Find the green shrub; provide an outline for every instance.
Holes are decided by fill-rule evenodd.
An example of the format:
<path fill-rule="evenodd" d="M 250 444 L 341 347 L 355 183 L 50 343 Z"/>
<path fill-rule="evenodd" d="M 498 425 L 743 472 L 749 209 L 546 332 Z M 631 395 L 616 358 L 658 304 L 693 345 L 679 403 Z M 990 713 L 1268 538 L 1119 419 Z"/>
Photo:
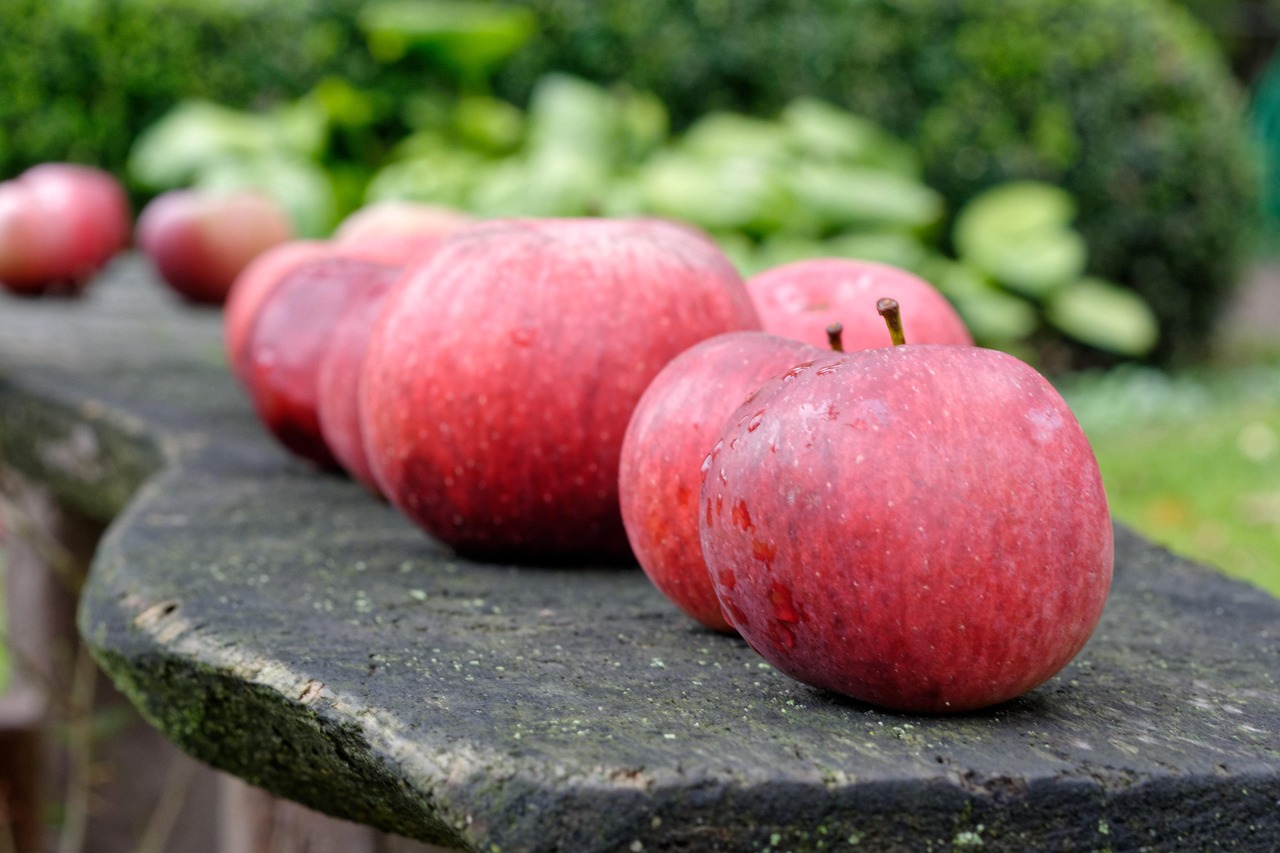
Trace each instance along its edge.
<path fill-rule="evenodd" d="M 1257 203 L 1256 161 L 1243 118 L 1243 99 L 1212 39 L 1184 11 L 1159 0 L 707 0 L 651 0 L 522 0 L 543 18 L 543 36 L 504 70 L 500 89 L 518 98 L 538 71 L 550 66 L 598 80 L 626 79 L 663 97 L 679 125 L 712 108 L 740 108 L 769 114 L 797 95 L 821 96 L 876 121 L 911 142 L 924 157 L 926 180 L 946 197 L 951 213 L 978 190 L 1010 178 L 1031 178 L 1056 182 L 1071 192 L 1081 205 L 1077 222 L 1089 245 L 1090 273 L 1131 286 L 1156 309 L 1163 333 L 1155 358 L 1168 363 L 1199 359 L 1218 311 L 1236 281 L 1247 254 Z"/>
<path fill-rule="evenodd" d="M 1061 184 L 1080 204 L 1076 226 L 1086 237 L 1091 274 L 1129 286 L 1157 311 L 1162 341 L 1152 358 L 1165 363 L 1196 360 L 1246 258 L 1257 205 L 1256 159 L 1243 118 L 1242 98 L 1215 43 L 1187 12 L 1161 0 L 595 0 L 507 0 L 535 11 L 540 32 L 493 80 L 494 90 L 524 105 L 534 80 L 556 69 L 606 83 L 625 79 L 668 103 L 677 129 L 716 108 L 772 115 L 798 96 L 817 96 L 867 117 L 910 143 L 922 156 L 927 184 L 942 193 L 950 216 L 979 190 L 1010 179 L 1029 178 Z M 399 105 L 447 76 L 420 50 L 377 66 L 357 21 L 361 0 L 5 0 L 0 5 L 0 177 L 44 159 L 72 159 L 122 170 L 132 138 L 180 99 L 207 98 L 236 108 L 297 97 L 330 75 L 379 95 L 388 132 L 375 119 L 327 157 L 375 164 L 399 128 Z"/>
<path fill-rule="evenodd" d="M 3 0 L 0 9 L 0 176 L 9 176 L 34 163 L 49 160 L 71 160 L 99 165 L 120 173 L 134 136 L 183 98 L 207 98 L 238 107 L 266 104 L 306 92 L 327 74 L 370 83 L 384 72 L 369 56 L 351 19 L 356 0 L 318 0 L 279 3 L 262 0 Z"/>

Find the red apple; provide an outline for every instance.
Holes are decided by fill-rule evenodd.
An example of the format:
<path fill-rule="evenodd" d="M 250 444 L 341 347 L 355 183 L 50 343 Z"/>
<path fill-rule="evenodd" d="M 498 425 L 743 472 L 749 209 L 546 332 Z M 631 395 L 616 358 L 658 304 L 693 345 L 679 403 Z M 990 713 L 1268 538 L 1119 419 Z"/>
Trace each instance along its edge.
<path fill-rule="evenodd" d="M 66 163 L 45 163 L 30 168 L 15 179 L 0 183 L 0 281 L 7 289 L 26 296 L 51 292 L 78 293 L 103 266 L 129 243 L 131 216 L 127 198 L 121 184 L 108 172 L 92 167 Z"/>
<path fill-rule="evenodd" d="M 269 431 L 290 451 L 323 467 L 336 467 L 338 463 L 321 430 L 317 408 L 321 362 L 342 317 L 353 305 L 358 305 L 399 278 L 401 267 L 335 255 L 305 263 L 292 269 L 262 297 L 245 343 L 247 389 L 257 414 Z"/>
<path fill-rule="evenodd" d="M 251 261 L 270 248 L 294 238 L 293 226 L 284 208 L 271 196 L 252 190 L 217 192 L 193 189 L 178 189 L 159 194 L 142 210 L 137 223 L 137 237 L 140 248 L 150 259 L 162 279 L 179 294 L 194 302 L 220 305 L 224 303 L 235 280 Z"/>
<path fill-rule="evenodd" d="M 234 375 L 246 386 L 250 380 L 250 364 L 248 345 L 251 329 L 264 299 L 289 273 L 306 262 L 328 256 L 331 245 L 323 240 L 290 240 L 278 244 L 264 251 L 249 262 L 234 281 L 223 306 L 223 323 L 224 343 L 229 365 Z"/>
<path fill-rule="evenodd" d="M 369 464 L 359 408 L 359 391 L 364 362 L 373 329 L 387 298 L 400 277 L 383 276 L 370 280 L 354 294 L 335 325 L 318 367 L 316 407 L 321 436 L 341 468 L 377 496 L 383 492 Z"/>
<path fill-rule="evenodd" d="M 836 258 L 818 258 L 787 263 L 761 272 L 747 280 L 747 286 L 766 331 L 824 346 L 827 326 L 838 322 L 844 326 L 844 342 L 847 352 L 891 344 L 884 322 L 871 310 L 879 298 L 892 298 L 900 304 L 907 338 L 915 344 L 972 344 L 974 340 L 957 312 L 933 285 L 905 270 L 876 262 Z"/>
<path fill-rule="evenodd" d="M 1052 677 L 1084 646 L 1102 613 L 1113 571 L 1112 525 L 1097 465 L 1087 438 L 1062 398 L 1035 370 L 1007 354 L 971 346 L 906 345 L 854 353 L 773 379 L 735 413 L 709 458 L 700 497 L 702 549 L 719 599 L 732 626 L 771 664 L 803 682 L 897 711 L 939 713 L 980 708 L 1016 697 Z"/>
<path fill-rule="evenodd" d="M 726 331 L 758 327 L 758 320 L 736 269 L 706 235 L 659 220 L 548 219 L 494 221 L 475 225 L 446 239 L 429 261 L 410 272 L 392 295 L 370 342 L 361 392 L 361 409 L 371 466 L 389 501 L 429 532 L 466 555 L 529 562 L 630 557 L 618 503 L 618 463 L 624 430 L 642 391 L 665 364 L 697 341 Z"/>
<path fill-rule="evenodd" d="M 620 457 L 619 496 L 623 522 L 634 554 L 653 584 L 685 613 L 713 630 L 728 632 L 733 630 L 720 608 L 701 552 L 698 503 L 702 464 L 736 407 L 765 381 L 804 361 L 835 357 L 831 350 L 821 350 L 799 341 L 757 331 L 729 332 L 700 342 L 676 357 L 652 381 L 637 405 L 625 433 Z"/>
<path fill-rule="evenodd" d="M 442 238 L 422 236 L 410 240 L 356 241 L 341 244 L 330 241 L 308 240 L 290 240 L 272 247 L 253 259 L 236 278 L 224 305 L 224 343 L 230 367 L 242 384 L 247 384 L 249 371 L 247 344 L 250 330 L 262 301 L 282 280 L 300 268 L 314 264 L 319 271 L 323 269 L 326 259 L 343 258 L 368 261 L 390 266 L 403 266 L 420 256 L 426 256 Z M 314 278 L 322 280 L 326 277 L 321 272 Z"/>
<path fill-rule="evenodd" d="M 370 203 L 352 212 L 335 229 L 333 239 L 338 242 L 420 236 L 445 236 L 473 223 L 475 219 L 470 214 L 446 206 L 394 199 L 389 199 Z"/>

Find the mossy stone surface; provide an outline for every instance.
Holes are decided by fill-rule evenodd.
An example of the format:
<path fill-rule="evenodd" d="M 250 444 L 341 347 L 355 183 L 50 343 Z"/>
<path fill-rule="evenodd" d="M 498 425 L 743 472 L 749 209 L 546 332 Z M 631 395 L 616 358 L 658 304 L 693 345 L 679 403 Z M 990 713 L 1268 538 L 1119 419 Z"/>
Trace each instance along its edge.
<path fill-rule="evenodd" d="M 635 567 L 532 568 L 461 561 L 354 484 L 289 458 L 263 432 L 219 357 L 217 312 L 183 306 L 129 261 L 78 302 L 39 303 L 0 298 L 0 388 L 6 461 L 52 477 L 31 447 L 86 423 L 114 437 L 86 455 L 130 490 L 97 555 L 81 605 L 80 628 L 108 672 L 154 724 L 196 757 L 314 808 L 422 840 L 484 851 L 945 849 L 981 846 L 985 850 L 1273 849 L 1280 832 L 1280 601 L 1118 530 L 1116 580 L 1106 613 L 1091 643 L 1061 675 L 1022 698 L 985 712 L 934 718 L 893 715 L 807 688 L 767 666 L 742 641 L 702 630 L 667 603 Z M 76 477 L 73 465 L 65 490 L 100 488 L 103 477 Z M 38 422 L 9 415 L 28 405 L 45 413 Z"/>

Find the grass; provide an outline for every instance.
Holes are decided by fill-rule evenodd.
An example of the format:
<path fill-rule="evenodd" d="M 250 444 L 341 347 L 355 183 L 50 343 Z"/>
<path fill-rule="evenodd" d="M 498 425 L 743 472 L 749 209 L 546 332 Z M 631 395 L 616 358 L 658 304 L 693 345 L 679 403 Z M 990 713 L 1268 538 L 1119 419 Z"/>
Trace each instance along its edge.
<path fill-rule="evenodd" d="M 1280 596 L 1280 361 L 1272 365 L 1211 369 L 1172 376 L 1142 369 L 1123 369 L 1104 374 L 1076 377 L 1061 388 L 1094 445 L 1114 516 L 1154 541 Z"/>
<path fill-rule="evenodd" d="M 7 650 L 7 634 L 5 591 L 4 549 L 2 540 L 0 542 L 0 696 L 4 693 L 9 682 L 10 662 Z M 0 518 L 0 524 L 4 523 Z"/>

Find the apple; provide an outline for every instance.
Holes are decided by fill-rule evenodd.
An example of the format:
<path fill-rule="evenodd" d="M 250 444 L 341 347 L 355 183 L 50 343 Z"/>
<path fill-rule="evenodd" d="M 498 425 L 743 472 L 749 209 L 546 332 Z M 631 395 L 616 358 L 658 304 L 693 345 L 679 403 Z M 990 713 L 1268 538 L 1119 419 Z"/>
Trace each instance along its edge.
<path fill-rule="evenodd" d="M 787 263 L 763 271 L 747 279 L 747 287 L 766 331 L 824 346 L 826 328 L 833 323 L 843 323 L 845 348 L 850 351 L 891 345 L 884 322 L 870 309 L 880 297 L 896 299 L 907 322 L 906 334 L 914 344 L 973 344 L 973 338 L 956 310 L 932 284 L 905 270 L 881 263 L 841 258 L 815 258 Z"/>
<path fill-rule="evenodd" d="M 334 231 L 333 240 L 343 242 L 400 237 L 429 236 L 445 236 L 473 223 L 475 219 L 470 214 L 447 206 L 395 199 L 387 199 L 369 203 L 347 215 Z"/>
<path fill-rule="evenodd" d="M 358 258 L 331 255 L 295 266 L 263 295 L 253 318 L 243 352 L 246 387 L 259 419 L 288 450 L 326 469 L 340 466 L 324 436 L 318 415 L 319 379 L 322 360 L 345 313 L 388 287 L 401 276 L 401 267 Z"/>
<path fill-rule="evenodd" d="M 1082 429 L 1061 397 L 1033 368 L 1005 353 L 970 346 L 909 344 L 862 351 L 794 370 L 763 385 L 754 399 L 738 408 L 708 458 L 700 498 L 700 538 L 712 582 L 730 624 L 771 664 L 801 681 L 894 711 L 940 713 L 976 709 L 1014 698 L 1054 676 L 1082 648 L 1102 615 L 1114 566 L 1112 524 L 1096 460 Z"/>
<path fill-rule="evenodd" d="M 369 464 L 359 406 L 359 388 L 369 341 L 374 327 L 387 298 L 401 277 L 380 276 L 370 279 L 354 293 L 335 324 L 317 369 L 316 410 L 321 436 L 340 467 L 374 494 L 381 496 L 382 490 Z"/>
<path fill-rule="evenodd" d="M 32 167 L 14 179 L 0 183 L 0 281 L 8 290 L 21 295 L 36 295 L 53 292 L 78 293 L 107 262 L 130 243 L 131 214 L 125 190 L 112 174 L 94 167 L 68 163 L 44 163 Z"/>
<path fill-rule="evenodd" d="M 702 556 L 699 526 L 699 495 L 702 464 L 733 411 L 764 382 L 803 362 L 833 357 L 833 353 L 802 342 L 759 331 L 727 332 L 696 344 L 667 364 L 646 389 L 635 409 L 623 439 L 619 472 L 619 501 L 625 529 L 638 562 L 654 585 L 686 614 L 711 629 L 726 633 L 733 630 L 722 612 Z"/>
<path fill-rule="evenodd" d="M 224 302 L 223 311 L 223 325 L 224 345 L 229 365 L 233 373 L 246 388 L 251 378 L 251 364 L 248 351 L 250 332 L 263 300 L 289 273 L 308 261 L 324 258 L 330 254 L 331 246 L 327 241 L 292 239 L 275 245 L 253 258 L 235 278 Z"/>
<path fill-rule="evenodd" d="M 583 219 L 499 219 L 477 224 L 446 238 L 428 262 L 411 269 L 389 299 L 370 341 L 362 381 L 360 407 L 371 468 L 389 501 L 431 534 L 466 556 L 534 562 L 631 559 L 618 502 L 618 465 L 624 431 L 642 392 L 668 361 L 698 341 L 726 331 L 758 328 L 758 319 L 733 264 L 707 236 L 693 229 L 654 219 Z"/>
<path fill-rule="evenodd" d="M 237 277 L 252 260 L 267 250 L 294 237 L 293 226 L 283 206 L 271 196 L 255 190 L 220 192 L 196 189 L 178 189 L 160 193 L 143 208 L 136 226 L 138 244 L 164 282 L 180 295 L 193 302 L 222 306 Z"/>

